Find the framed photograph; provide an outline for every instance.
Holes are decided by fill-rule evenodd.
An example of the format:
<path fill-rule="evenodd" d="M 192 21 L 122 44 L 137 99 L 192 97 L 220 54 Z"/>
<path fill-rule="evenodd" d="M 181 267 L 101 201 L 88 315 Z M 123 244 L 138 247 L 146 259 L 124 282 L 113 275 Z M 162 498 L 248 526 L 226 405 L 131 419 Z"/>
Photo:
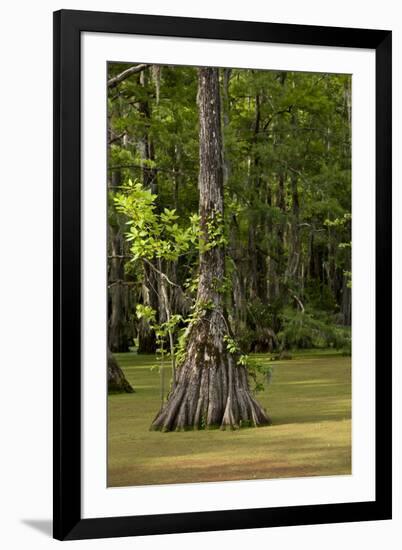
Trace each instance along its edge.
<path fill-rule="evenodd" d="M 388 519 L 391 515 L 391 31 L 62 10 L 54 13 L 54 537 L 61 540 Z"/>

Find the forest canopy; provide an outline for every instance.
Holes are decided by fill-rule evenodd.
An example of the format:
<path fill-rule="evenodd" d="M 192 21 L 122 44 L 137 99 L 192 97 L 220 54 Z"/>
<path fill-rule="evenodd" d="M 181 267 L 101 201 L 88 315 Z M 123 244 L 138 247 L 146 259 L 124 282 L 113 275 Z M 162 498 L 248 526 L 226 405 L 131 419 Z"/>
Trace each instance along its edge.
<path fill-rule="evenodd" d="M 226 349 L 253 375 L 249 354 L 255 352 L 284 354 L 296 348 L 331 347 L 350 352 L 351 301 L 351 76 L 331 74 L 267 71 L 248 69 L 203 69 L 135 63 L 108 63 L 108 344 L 111 352 L 124 352 L 134 348 L 140 353 L 164 352 L 172 361 L 171 394 L 188 353 L 188 338 L 201 316 L 219 326 Z M 201 299 L 206 270 L 211 274 Z M 214 320 L 214 308 L 220 311 L 223 321 Z"/>

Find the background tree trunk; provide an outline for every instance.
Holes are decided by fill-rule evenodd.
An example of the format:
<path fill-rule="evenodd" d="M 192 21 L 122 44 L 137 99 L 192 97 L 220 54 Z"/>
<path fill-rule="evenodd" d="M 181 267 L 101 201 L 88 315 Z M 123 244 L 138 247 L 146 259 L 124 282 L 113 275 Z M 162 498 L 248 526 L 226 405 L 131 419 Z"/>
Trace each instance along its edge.
<path fill-rule="evenodd" d="M 199 281 L 196 305 L 200 315 L 189 325 L 185 359 L 177 374 L 176 384 L 165 404 L 157 415 L 152 425 L 153 429 L 166 431 L 208 427 L 235 428 L 243 425 L 256 426 L 270 424 L 269 418 L 250 391 L 246 367 L 237 364 L 237 356 L 228 352 L 224 338 L 232 336 L 224 306 L 223 296 L 218 287 L 225 277 L 225 256 L 223 244 L 216 244 L 209 248 L 211 227 L 217 229 L 223 222 L 223 177 L 219 82 L 219 74 L 217 68 L 200 68 L 199 72 L 198 89 L 199 124 L 199 209 L 202 233 L 200 254 Z"/>
<path fill-rule="evenodd" d="M 107 360 L 108 364 L 108 393 L 134 393 L 134 390 L 130 384 L 127 380 L 122 370 L 119 366 L 116 360 L 108 348 Z"/>
<path fill-rule="evenodd" d="M 131 345 L 133 345 L 136 334 L 136 325 L 130 317 L 130 311 L 135 308 L 133 291 L 128 282 L 125 272 L 126 252 L 127 246 L 124 236 L 125 222 L 116 210 L 112 201 L 110 200 L 108 222 L 108 254 L 109 258 L 108 267 L 108 344 L 111 352 L 128 352 Z M 113 170 L 108 179 L 108 190 L 113 194 L 117 192 L 122 184 L 121 169 Z M 109 133 L 109 156 L 112 134 Z M 118 139 L 124 145 L 125 139 Z"/>
<path fill-rule="evenodd" d="M 136 333 L 134 324 L 130 317 L 130 312 L 133 308 L 133 293 L 126 278 L 124 266 L 125 249 L 124 244 L 124 237 L 119 227 L 109 223 L 109 248 L 110 252 L 108 277 L 109 301 L 108 315 L 109 319 L 108 324 L 108 344 L 112 352 L 128 352 L 130 346 L 134 345 L 134 338 Z"/>
<path fill-rule="evenodd" d="M 148 71 L 143 71 L 140 75 L 140 80 L 141 84 L 144 89 L 144 99 L 140 101 L 138 106 L 141 117 L 144 122 L 144 130 L 142 138 L 139 143 L 139 148 L 142 161 L 142 179 L 144 188 L 149 189 L 153 194 L 157 195 L 158 191 L 157 178 L 157 171 L 151 166 L 155 161 L 155 151 L 153 141 L 149 134 L 149 127 L 151 120 L 151 110 L 148 98 Z M 153 308 L 156 312 L 157 316 L 159 315 L 159 298 L 158 293 L 159 283 L 158 278 L 154 270 L 144 262 L 143 266 L 144 272 L 144 278 L 142 288 L 142 295 L 143 303 Z M 140 320 L 138 328 L 138 353 L 156 353 L 156 341 L 155 332 L 150 328 L 148 323 Z"/>

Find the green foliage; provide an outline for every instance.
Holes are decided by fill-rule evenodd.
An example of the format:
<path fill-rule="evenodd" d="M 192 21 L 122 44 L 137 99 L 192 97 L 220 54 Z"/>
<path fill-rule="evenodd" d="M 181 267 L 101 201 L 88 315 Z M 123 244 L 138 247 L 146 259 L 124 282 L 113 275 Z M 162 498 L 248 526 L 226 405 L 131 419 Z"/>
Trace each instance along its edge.
<path fill-rule="evenodd" d="M 150 260 L 154 258 L 161 258 L 172 261 L 176 260 L 188 251 L 191 245 L 195 246 L 198 240 L 200 232 L 197 215 L 190 216 L 190 224 L 186 227 L 180 227 L 176 220 L 178 219 L 175 209 L 164 208 L 162 212 L 158 214 L 156 202 L 157 196 L 147 189 L 139 182 L 133 182 L 129 180 L 124 188 L 124 192 L 117 193 L 114 199 L 117 211 L 123 213 L 128 219 L 127 223 L 129 230 L 126 235 L 127 241 L 131 243 L 131 250 L 133 261 L 143 258 Z"/>
<path fill-rule="evenodd" d="M 186 345 L 188 336 L 191 326 L 195 324 L 201 320 L 205 313 L 213 309 L 213 303 L 209 301 L 205 302 L 198 300 L 190 307 L 190 313 L 185 317 L 180 316 L 180 323 L 186 326 L 179 331 L 176 345 L 175 354 L 177 365 L 180 366 L 183 362 L 186 356 Z"/>
<path fill-rule="evenodd" d="M 347 222 L 351 221 L 351 214 L 349 213 L 344 213 L 343 217 L 339 218 L 335 218 L 334 220 L 326 219 L 323 224 L 329 227 L 335 227 L 344 226 Z"/>
<path fill-rule="evenodd" d="M 153 326 L 156 322 L 156 312 L 152 307 L 145 305 L 141 304 L 137 304 L 136 308 L 136 312 L 138 319 L 144 319 L 150 324 Z"/>
<path fill-rule="evenodd" d="M 225 234 L 225 228 L 223 218 L 221 212 L 214 212 L 212 216 L 210 216 L 206 223 L 206 229 L 205 233 L 201 231 L 199 244 L 201 252 L 205 252 L 212 249 L 212 248 L 224 246 L 224 245 L 228 244 L 228 240 Z"/>
<path fill-rule="evenodd" d="M 350 329 L 335 324 L 332 318 L 320 312 L 309 311 L 301 312 L 288 308 L 281 314 L 283 327 L 278 334 L 279 341 L 282 349 L 306 348 L 326 348 L 331 347 L 337 349 L 347 349 L 350 345 Z"/>
<path fill-rule="evenodd" d="M 158 323 L 156 319 L 156 312 L 152 307 L 138 303 L 136 307 L 136 312 L 138 319 L 142 319 L 146 321 L 155 334 L 157 343 L 157 348 L 156 350 L 158 359 L 161 360 L 162 364 L 161 368 L 163 369 L 165 356 L 170 356 L 172 368 L 172 376 L 174 376 L 174 362 L 175 350 L 167 348 L 165 343 L 168 337 L 175 334 L 179 326 L 183 321 L 182 315 L 176 314 L 172 315 L 164 322 Z M 162 384 L 162 394 L 164 390 L 164 388 Z"/>
<path fill-rule="evenodd" d="M 224 337 L 224 342 L 225 340 L 227 350 L 232 354 L 236 354 L 240 352 L 240 349 L 236 341 L 230 336 L 226 334 Z M 244 364 L 243 363 L 239 363 L 242 364 Z M 240 358 L 239 361 L 240 362 Z"/>
<path fill-rule="evenodd" d="M 254 382 L 254 393 L 262 392 L 266 389 L 266 385 L 267 386 L 271 383 L 273 374 L 273 365 L 265 363 L 256 359 L 252 359 L 248 358 L 247 364 L 248 372 L 251 378 Z"/>
<path fill-rule="evenodd" d="M 254 393 L 264 391 L 265 385 L 271 383 L 272 373 L 272 365 L 267 365 L 262 363 L 250 355 L 242 353 L 238 342 L 232 337 L 228 335 L 224 335 L 224 340 L 226 347 L 230 354 L 235 355 L 237 360 L 237 365 L 245 367 L 250 377 L 254 382 Z"/>
<path fill-rule="evenodd" d="M 241 352 L 259 349 L 332 346 L 346 351 L 350 344 L 350 329 L 338 323 L 350 324 L 347 312 L 347 293 L 351 286 L 351 151 L 350 105 L 351 79 L 346 75 L 232 69 L 221 72 L 224 179 L 224 216 L 214 211 L 202 225 L 198 209 L 199 138 L 197 97 L 197 69 L 193 67 L 152 66 L 122 82 L 108 93 L 109 139 L 109 227 L 127 237 L 122 253 L 124 257 L 124 273 L 132 286 L 133 304 L 145 302 L 142 287 L 152 292 L 144 265 L 151 263 L 156 279 L 164 275 L 171 311 L 167 325 L 158 324 L 159 314 L 137 308 L 137 316 L 155 328 L 159 344 L 163 341 L 165 354 L 167 336 L 173 333 L 177 365 L 184 361 L 186 340 L 190 326 L 202 317 L 211 305 L 197 303 L 199 254 L 220 246 L 225 252 L 226 277 L 212 281 L 213 288 L 222 296 L 234 331 L 233 342 L 226 341 L 226 346 L 242 358 Z M 127 68 L 127 63 L 109 63 L 107 77 L 112 78 Z M 160 310 L 165 308 L 160 289 L 156 288 Z M 109 256 L 116 254 L 109 238 Z"/>
<path fill-rule="evenodd" d="M 320 311 L 328 313 L 332 313 L 336 312 L 337 308 L 337 304 L 334 296 L 329 286 L 320 281 L 310 281 L 306 284 L 305 293 L 306 298 L 309 306 L 313 311 Z"/>

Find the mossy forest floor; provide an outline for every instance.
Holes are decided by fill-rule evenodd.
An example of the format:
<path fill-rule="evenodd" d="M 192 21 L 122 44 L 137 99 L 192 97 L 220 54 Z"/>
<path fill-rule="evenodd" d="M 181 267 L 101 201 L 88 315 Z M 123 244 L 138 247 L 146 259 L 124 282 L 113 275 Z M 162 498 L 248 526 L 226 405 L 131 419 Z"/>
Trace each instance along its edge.
<path fill-rule="evenodd" d="M 272 383 L 256 395 L 272 418 L 273 426 L 258 428 L 245 428 L 235 431 L 208 430 L 166 433 L 150 431 L 149 427 L 160 406 L 159 369 L 150 370 L 156 363 L 155 356 L 143 356 L 132 353 L 117 354 L 117 360 L 135 389 L 135 394 L 117 394 L 108 396 L 108 486 L 124 486 L 233 480 L 311 476 L 345 475 L 351 473 L 351 358 L 342 356 L 333 351 L 294 353 L 292 360 L 270 361 L 270 355 L 258 355 L 259 362 L 269 362 L 273 367 Z M 169 369 L 165 369 L 167 380 Z"/>

